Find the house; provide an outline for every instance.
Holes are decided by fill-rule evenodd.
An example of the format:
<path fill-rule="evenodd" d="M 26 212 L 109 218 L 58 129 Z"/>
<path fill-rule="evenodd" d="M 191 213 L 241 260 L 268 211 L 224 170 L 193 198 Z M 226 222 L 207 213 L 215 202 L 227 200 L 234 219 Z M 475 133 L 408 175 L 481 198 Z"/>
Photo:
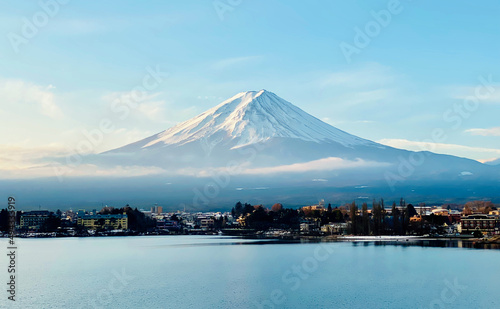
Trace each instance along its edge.
<path fill-rule="evenodd" d="M 320 231 L 320 222 L 319 220 L 309 219 L 302 219 L 300 222 L 300 232 L 307 233 L 315 233 Z"/>
<path fill-rule="evenodd" d="M 324 225 L 321 227 L 321 231 L 326 234 L 331 234 L 329 235 L 336 234 L 346 234 L 349 228 L 349 224 L 347 223 L 331 223 Z"/>

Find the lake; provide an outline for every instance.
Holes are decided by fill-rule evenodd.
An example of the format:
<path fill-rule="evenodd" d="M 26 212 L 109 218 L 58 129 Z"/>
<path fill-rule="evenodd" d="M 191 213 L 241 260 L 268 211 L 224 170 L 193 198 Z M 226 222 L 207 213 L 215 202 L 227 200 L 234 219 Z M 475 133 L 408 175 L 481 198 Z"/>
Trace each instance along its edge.
<path fill-rule="evenodd" d="M 2 308 L 266 308 L 500 308 L 498 293 L 500 281 L 500 251 L 494 250 L 387 245 L 376 245 L 372 243 L 337 242 L 323 243 L 288 243 L 272 241 L 260 241 L 219 236 L 155 236 L 147 237 L 52 238 L 44 239 L 17 239 L 18 250 L 17 271 L 17 299 L 15 303 L 7 300 L 8 293 L 4 289 L 0 303 Z M 3 286 L 7 283 L 7 256 L 3 253 L 0 260 Z M 3 243 L 7 248 L 7 238 Z"/>

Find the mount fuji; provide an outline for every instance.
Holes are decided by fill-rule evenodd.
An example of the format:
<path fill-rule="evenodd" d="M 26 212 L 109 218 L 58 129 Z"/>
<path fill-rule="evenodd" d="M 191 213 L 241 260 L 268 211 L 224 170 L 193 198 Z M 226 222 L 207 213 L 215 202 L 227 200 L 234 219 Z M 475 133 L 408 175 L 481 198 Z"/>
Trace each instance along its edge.
<path fill-rule="evenodd" d="M 372 142 L 349 134 L 323 122 L 274 94 L 265 90 L 244 92 L 238 94 L 196 117 L 180 124 L 170 129 L 138 142 L 133 146 L 139 146 L 143 149 L 169 145 L 179 146 L 206 139 L 216 139 L 220 138 L 231 142 L 231 149 L 242 147 L 256 143 L 268 141 L 273 138 L 287 138 L 319 143 L 338 143 L 345 146 L 376 145 Z"/>
<path fill-rule="evenodd" d="M 382 150 L 386 151 L 392 148 L 349 134 L 334 127 L 312 116 L 289 102 L 266 90 L 242 92 L 199 115 L 167 130 L 131 144 L 104 153 L 97 159 L 100 163 L 141 166 L 145 165 L 159 167 L 170 173 L 201 175 L 213 174 L 213 169 L 223 168 L 229 165 L 243 167 L 242 174 L 252 174 L 290 171 L 297 170 L 301 171 L 318 170 L 344 169 L 356 166 L 376 166 L 387 165 L 384 160 L 378 160 Z"/>
<path fill-rule="evenodd" d="M 271 92 L 264 90 L 240 93 L 199 115 L 162 132 L 128 145 L 101 154 L 100 159 L 113 164 L 158 166 L 169 172 L 188 171 L 196 175 L 207 175 L 206 170 L 225 167 L 230 163 L 244 168 L 242 174 L 272 174 L 290 172 L 313 172 L 319 176 L 327 177 L 329 172 L 341 170 L 343 174 L 361 168 L 370 179 L 383 179 L 391 176 L 394 180 L 405 178 L 462 179 L 466 176 L 472 178 L 491 172 L 491 167 L 472 160 L 427 152 L 413 152 L 394 148 L 352 135 L 334 127 L 318 119 Z"/>

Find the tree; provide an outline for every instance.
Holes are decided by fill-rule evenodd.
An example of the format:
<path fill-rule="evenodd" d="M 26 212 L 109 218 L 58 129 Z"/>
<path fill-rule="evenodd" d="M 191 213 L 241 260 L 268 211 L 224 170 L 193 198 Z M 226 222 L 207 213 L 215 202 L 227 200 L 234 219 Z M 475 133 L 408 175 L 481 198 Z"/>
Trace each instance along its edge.
<path fill-rule="evenodd" d="M 394 202 L 392 206 L 393 225 L 393 233 L 397 235 L 400 235 L 402 231 L 400 222 L 401 220 L 400 211 L 396 206 L 396 202 Z"/>
<path fill-rule="evenodd" d="M 267 213 L 265 209 L 261 206 L 258 206 L 247 218 L 247 222 L 250 227 L 259 230 L 264 230 L 268 229 L 271 225 L 273 220 L 273 217 Z"/>
<path fill-rule="evenodd" d="M 243 212 L 243 206 L 241 202 L 237 202 L 235 206 L 235 213 L 236 217 L 239 217 Z"/>
<path fill-rule="evenodd" d="M 420 234 L 423 235 L 424 233 L 424 222 L 423 218 L 425 213 L 425 208 L 426 204 L 424 202 L 420 202 L 422 203 L 419 203 L 420 217 L 421 218 L 420 223 Z"/>
<path fill-rule="evenodd" d="M 418 214 L 413 205 L 412 204 L 408 204 L 407 208 L 408 214 L 408 215 L 410 218 L 415 216 L 418 215 Z"/>
<path fill-rule="evenodd" d="M 137 208 L 133 209 L 130 207 L 126 207 L 123 209 L 121 209 L 122 213 L 125 212 L 128 218 L 128 226 L 130 230 L 141 232 L 145 232 L 152 229 L 156 227 L 156 220 L 145 216 L 144 213 L 140 212 Z"/>
<path fill-rule="evenodd" d="M 410 231 L 414 231 L 413 227 L 410 223 L 410 218 L 411 218 L 417 215 L 417 213 L 413 205 L 412 204 L 408 204 L 405 209 L 403 219 L 404 217 L 403 224 L 403 232 L 404 234 L 408 234 Z"/>
<path fill-rule="evenodd" d="M 463 211 L 463 215 L 468 216 L 468 215 L 472 215 L 473 211 L 472 213 L 472 209 L 470 205 L 468 205 L 468 202 L 464 207 Z"/>
<path fill-rule="evenodd" d="M 362 205 L 362 215 L 363 229 L 363 233 L 364 235 L 368 235 L 370 234 L 369 227 L 370 223 L 369 220 L 368 211 L 368 207 L 366 202 L 365 201 Z"/>
<path fill-rule="evenodd" d="M 0 231 L 4 232 L 8 232 L 9 230 L 9 221 L 10 215 L 7 209 L 2 209 L 0 212 Z"/>
<path fill-rule="evenodd" d="M 402 235 L 406 235 L 408 231 L 409 223 L 410 220 L 409 219 L 407 208 L 403 208 L 400 213 L 400 217 L 401 233 Z"/>
<path fill-rule="evenodd" d="M 382 230 L 381 233 L 384 234 L 386 230 L 387 229 L 386 224 L 387 223 L 385 219 L 386 219 L 386 214 L 384 200 L 382 197 L 380 200 L 380 218 L 381 222 L 380 226 Z"/>
<path fill-rule="evenodd" d="M 376 235 L 380 235 L 381 227 L 381 215 L 380 206 L 378 202 L 377 203 L 375 199 L 373 199 L 372 204 L 372 212 L 374 227 L 374 234 Z"/>
<path fill-rule="evenodd" d="M 255 209 L 251 204 L 245 203 L 242 211 L 242 214 L 245 215 L 248 213 L 252 213 Z"/>
<path fill-rule="evenodd" d="M 351 224 L 352 234 L 355 235 L 358 233 L 357 212 L 357 207 L 355 201 L 353 201 L 350 207 L 350 214 Z"/>
<path fill-rule="evenodd" d="M 277 203 L 272 206 L 271 211 L 276 212 L 280 211 L 283 208 L 282 204 L 278 203 Z"/>
<path fill-rule="evenodd" d="M 475 200 L 477 201 L 471 201 L 466 203 L 464 208 L 464 212 L 466 207 L 471 214 L 472 214 L 473 211 L 478 211 L 484 214 L 488 214 L 494 207 L 495 209 L 494 204 L 490 201 L 481 201 Z"/>
<path fill-rule="evenodd" d="M 403 198 L 402 196 L 400 200 L 400 205 L 398 206 L 404 207 L 402 208 L 406 207 L 406 203 L 404 199 Z"/>
<path fill-rule="evenodd" d="M 330 213 L 332 212 L 332 207 L 330 202 L 328 205 L 327 211 Z"/>
<path fill-rule="evenodd" d="M 46 232 L 56 232 L 60 226 L 61 220 L 59 217 L 55 216 L 53 212 L 51 212 L 48 217 L 42 225 L 41 224 L 40 230 Z"/>
<path fill-rule="evenodd" d="M 396 207 L 396 202 L 393 202 L 391 210 L 393 222 L 392 221 L 393 225 L 392 227 L 393 231 L 393 234 L 395 234 L 396 230 L 396 221 L 397 219 L 396 214 L 397 216 L 396 212 L 397 208 Z"/>

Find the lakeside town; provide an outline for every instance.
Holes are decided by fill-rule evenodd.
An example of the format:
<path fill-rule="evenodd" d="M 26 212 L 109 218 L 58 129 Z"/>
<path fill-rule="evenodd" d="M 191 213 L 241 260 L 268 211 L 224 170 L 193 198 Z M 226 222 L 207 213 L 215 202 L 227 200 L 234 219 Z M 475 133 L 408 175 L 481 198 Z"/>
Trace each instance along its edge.
<path fill-rule="evenodd" d="M 470 239 L 481 239 L 496 243 L 500 234 L 500 213 L 496 205 L 487 201 L 472 201 L 463 205 L 451 204 L 436 206 L 428 206 L 421 202 L 417 207 L 406 203 L 404 199 L 387 207 L 383 199 L 373 201 L 369 209 L 367 203 L 363 203 L 360 208 L 355 202 L 341 206 L 333 207 L 322 200 L 318 204 L 306 206 L 296 209 L 286 208 L 278 202 L 269 209 L 264 206 L 238 202 L 229 212 L 189 212 L 185 211 L 165 212 L 162 206 L 154 205 L 148 210 L 133 208 L 128 205 L 122 208 L 117 208 L 106 206 L 99 210 L 58 210 L 54 212 L 46 210 L 15 211 L 16 225 L 15 237 L 77 237 L 102 236 L 165 235 L 230 235 L 277 238 L 316 237 L 351 237 L 351 239 L 372 239 L 376 236 L 388 238 L 397 236 Z M 0 234 L 7 237 L 10 213 L 4 208 L 0 213 Z"/>

